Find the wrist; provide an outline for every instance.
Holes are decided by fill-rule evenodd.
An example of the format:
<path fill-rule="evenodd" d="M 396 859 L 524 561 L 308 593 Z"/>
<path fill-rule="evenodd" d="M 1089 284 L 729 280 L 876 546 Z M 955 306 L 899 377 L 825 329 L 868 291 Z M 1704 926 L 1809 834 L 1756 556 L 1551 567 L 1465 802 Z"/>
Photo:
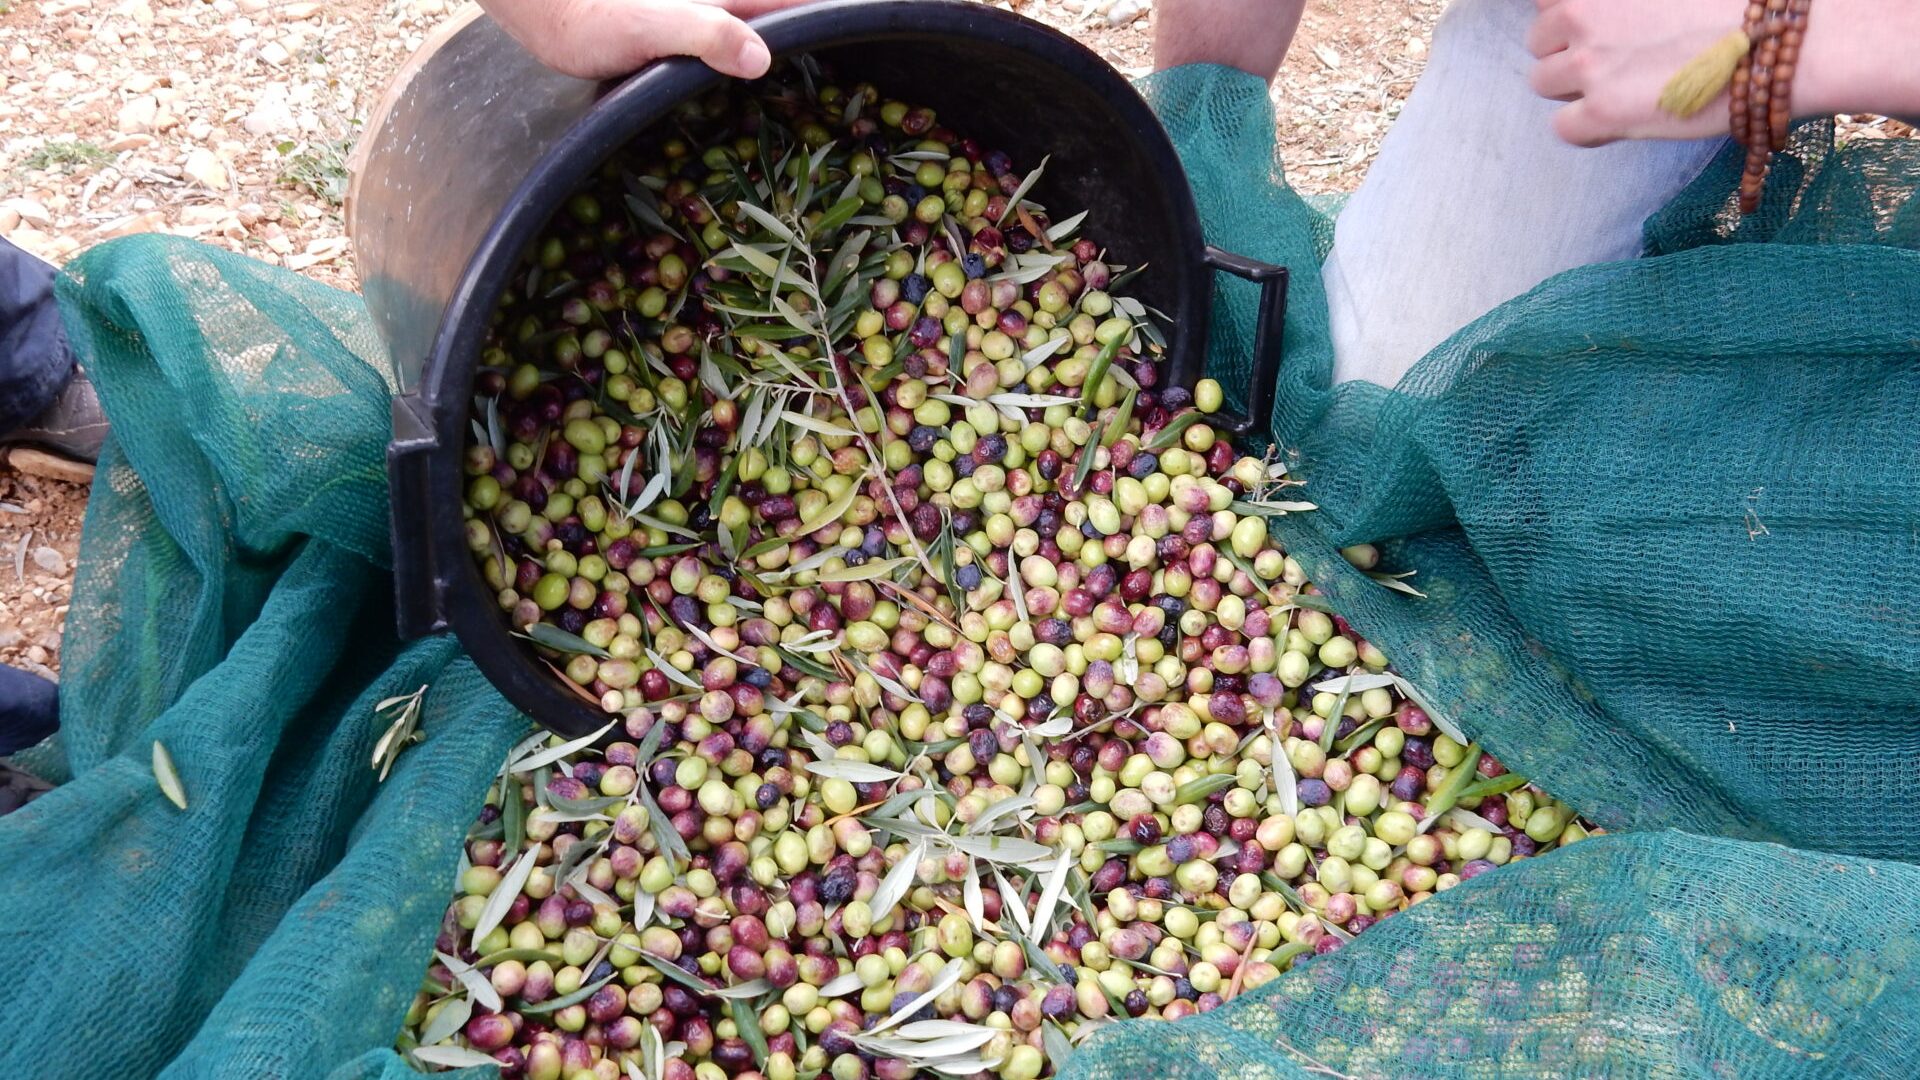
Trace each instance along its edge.
<path fill-rule="evenodd" d="M 1912 46 L 1920 41 L 1920 5 L 1872 0 L 1815 0 L 1811 7 L 1792 94 L 1794 111 L 1800 117 L 1846 113 L 1913 114 L 1920 111 L 1920 64 L 1912 59 Z"/>

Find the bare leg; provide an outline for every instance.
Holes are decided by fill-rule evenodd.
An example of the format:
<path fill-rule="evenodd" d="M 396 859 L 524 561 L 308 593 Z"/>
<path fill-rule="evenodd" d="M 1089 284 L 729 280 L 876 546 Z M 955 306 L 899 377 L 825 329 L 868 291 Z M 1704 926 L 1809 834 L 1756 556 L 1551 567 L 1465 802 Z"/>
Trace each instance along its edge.
<path fill-rule="evenodd" d="M 1193 63 L 1211 63 L 1235 67 L 1270 81 L 1275 77 L 1296 30 L 1305 6 L 1305 0 L 1158 0 L 1154 17 L 1154 57 L 1157 70 Z"/>

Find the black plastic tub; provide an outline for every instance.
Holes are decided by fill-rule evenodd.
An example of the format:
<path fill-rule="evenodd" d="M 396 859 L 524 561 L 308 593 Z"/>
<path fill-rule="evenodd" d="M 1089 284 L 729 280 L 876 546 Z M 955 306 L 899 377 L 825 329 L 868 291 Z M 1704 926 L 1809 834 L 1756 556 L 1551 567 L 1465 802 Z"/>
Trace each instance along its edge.
<path fill-rule="evenodd" d="M 349 215 L 367 302 L 388 346 L 398 387 L 388 459 L 399 632 L 406 638 L 453 630 L 483 672 L 512 703 L 552 730 L 575 736 L 601 727 L 609 718 L 568 689 L 514 636 L 464 543 L 461 507 L 468 404 L 491 311 L 523 252 L 566 198 L 614 152 L 687 99 L 709 90 L 724 78 L 695 60 L 663 60 L 618 83 L 594 84 L 544 70 L 494 23 L 482 17 L 457 28 L 420 66 L 366 140 Z M 770 14 L 753 23 L 777 57 L 810 52 L 845 78 L 872 82 L 893 97 L 933 106 L 944 124 L 1011 153 L 1022 170 L 1051 159 L 1033 196 L 1048 205 L 1092 209 L 1096 232 L 1121 264 L 1151 263 L 1128 291 L 1171 317 L 1167 385 L 1193 386 L 1203 371 L 1215 269 L 1264 282 L 1248 418 L 1222 418 L 1221 426 L 1244 433 L 1270 413 L 1285 305 L 1286 271 L 1208 248 L 1175 148 L 1143 99 L 1118 72 L 1074 40 L 1018 15 L 961 0 L 844 0 Z"/>

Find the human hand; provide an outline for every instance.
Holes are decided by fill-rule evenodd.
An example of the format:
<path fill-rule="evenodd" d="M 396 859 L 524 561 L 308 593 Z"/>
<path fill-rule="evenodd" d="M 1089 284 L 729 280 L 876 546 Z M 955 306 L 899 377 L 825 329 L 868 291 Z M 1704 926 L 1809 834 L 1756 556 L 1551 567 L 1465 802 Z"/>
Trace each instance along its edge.
<path fill-rule="evenodd" d="M 772 62 L 766 44 L 742 20 L 809 0 L 481 0 L 481 6 L 544 65 L 564 74 L 591 80 L 627 75 L 655 59 L 671 56 L 694 56 L 723 74 L 752 79 L 765 74 Z"/>
<path fill-rule="evenodd" d="M 1531 85 L 1541 95 L 1570 103 L 1554 115 L 1555 130 L 1568 142 L 1588 147 L 1628 138 L 1691 139 L 1727 132 L 1728 100 L 1726 93 L 1690 118 L 1677 118 L 1659 109 L 1660 92 L 1683 66 L 1743 23 L 1747 0 L 1537 0 L 1540 10 L 1528 36 L 1527 47 L 1539 60 L 1531 73 Z M 1909 113 L 1920 107 L 1920 65 L 1913 64 L 1907 45 L 1920 30 L 1920 4 L 1887 4 L 1880 0 L 1817 0 L 1812 8 L 1792 90 L 1795 116 L 1816 116 L 1838 112 Z"/>
<path fill-rule="evenodd" d="M 1583 147 L 1629 138 L 1689 139 L 1726 132 L 1728 119 L 1725 95 L 1689 118 L 1677 118 L 1659 109 L 1658 101 L 1667 81 L 1693 58 L 1741 26 L 1748 0 L 1538 0 L 1540 11 L 1528 35 L 1527 48 L 1539 59 L 1529 81 L 1537 94 L 1570 103 L 1554 113 L 1554 129 L 1563 139 Z"/>

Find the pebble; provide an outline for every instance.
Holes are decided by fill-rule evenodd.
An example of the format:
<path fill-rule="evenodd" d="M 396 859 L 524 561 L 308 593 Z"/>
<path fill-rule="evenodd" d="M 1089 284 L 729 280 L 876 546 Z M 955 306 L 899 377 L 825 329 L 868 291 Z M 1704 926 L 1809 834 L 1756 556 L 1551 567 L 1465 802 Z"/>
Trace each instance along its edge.
<path fill-rule="evenodd" d="M 292 132 L 297 128 L 297 122 L 290 104 L 287 91 L 283 85 L 275 84 L 266 88 L 243 122 L 244 129 L 255 136 L 263 136 Z"/>
<path fill-rule="evenodd" d="M 10 210 L 22 221 L 31 226 L 43 229 L 51 227 L 53 220 L 47 208 L 42 202 L 22 197 L 0 202 L 0 209 Z"/>
<path fill-rule="evenodd" d="M 66 561 L 59 551 L 51 547 L 43 546 L 34 549 L 31 554 L 34 564 L 40 569 L 52 574 L 63 574 L 66 569 Z"/>
<path fill-rule="evenodd" d="M 1151 9 L 1151 0 L 1116 0 L 1107 12 L 1106 18 L 1108 25 L 1115 27 L 1126 25 L 1146 14 Z"/>
<path fill-rule="evenodd" d="M 189 152 L 182 170 L 187 177 L 208 188 L 218 191 L 225 191 L 229 186 L 229 175 L 225 166 L 213 152 L 203 147 L 197 147 Z"/>
<path fill-rule="evenodd" d="M 156 209 L 121 218 L 100 228 L 99 235 L 102 239 L 108 239 L 137 234 L 163 231 L 167 224 L 165 215 Z"/>
<path fill-rule="evenodd" d="M 128 101 L 119 111 L 117 119 L 117 128 L 121 133 L 138 134 L 152 132 L 160 104 L 153 95 L 141 94 Z"/>

